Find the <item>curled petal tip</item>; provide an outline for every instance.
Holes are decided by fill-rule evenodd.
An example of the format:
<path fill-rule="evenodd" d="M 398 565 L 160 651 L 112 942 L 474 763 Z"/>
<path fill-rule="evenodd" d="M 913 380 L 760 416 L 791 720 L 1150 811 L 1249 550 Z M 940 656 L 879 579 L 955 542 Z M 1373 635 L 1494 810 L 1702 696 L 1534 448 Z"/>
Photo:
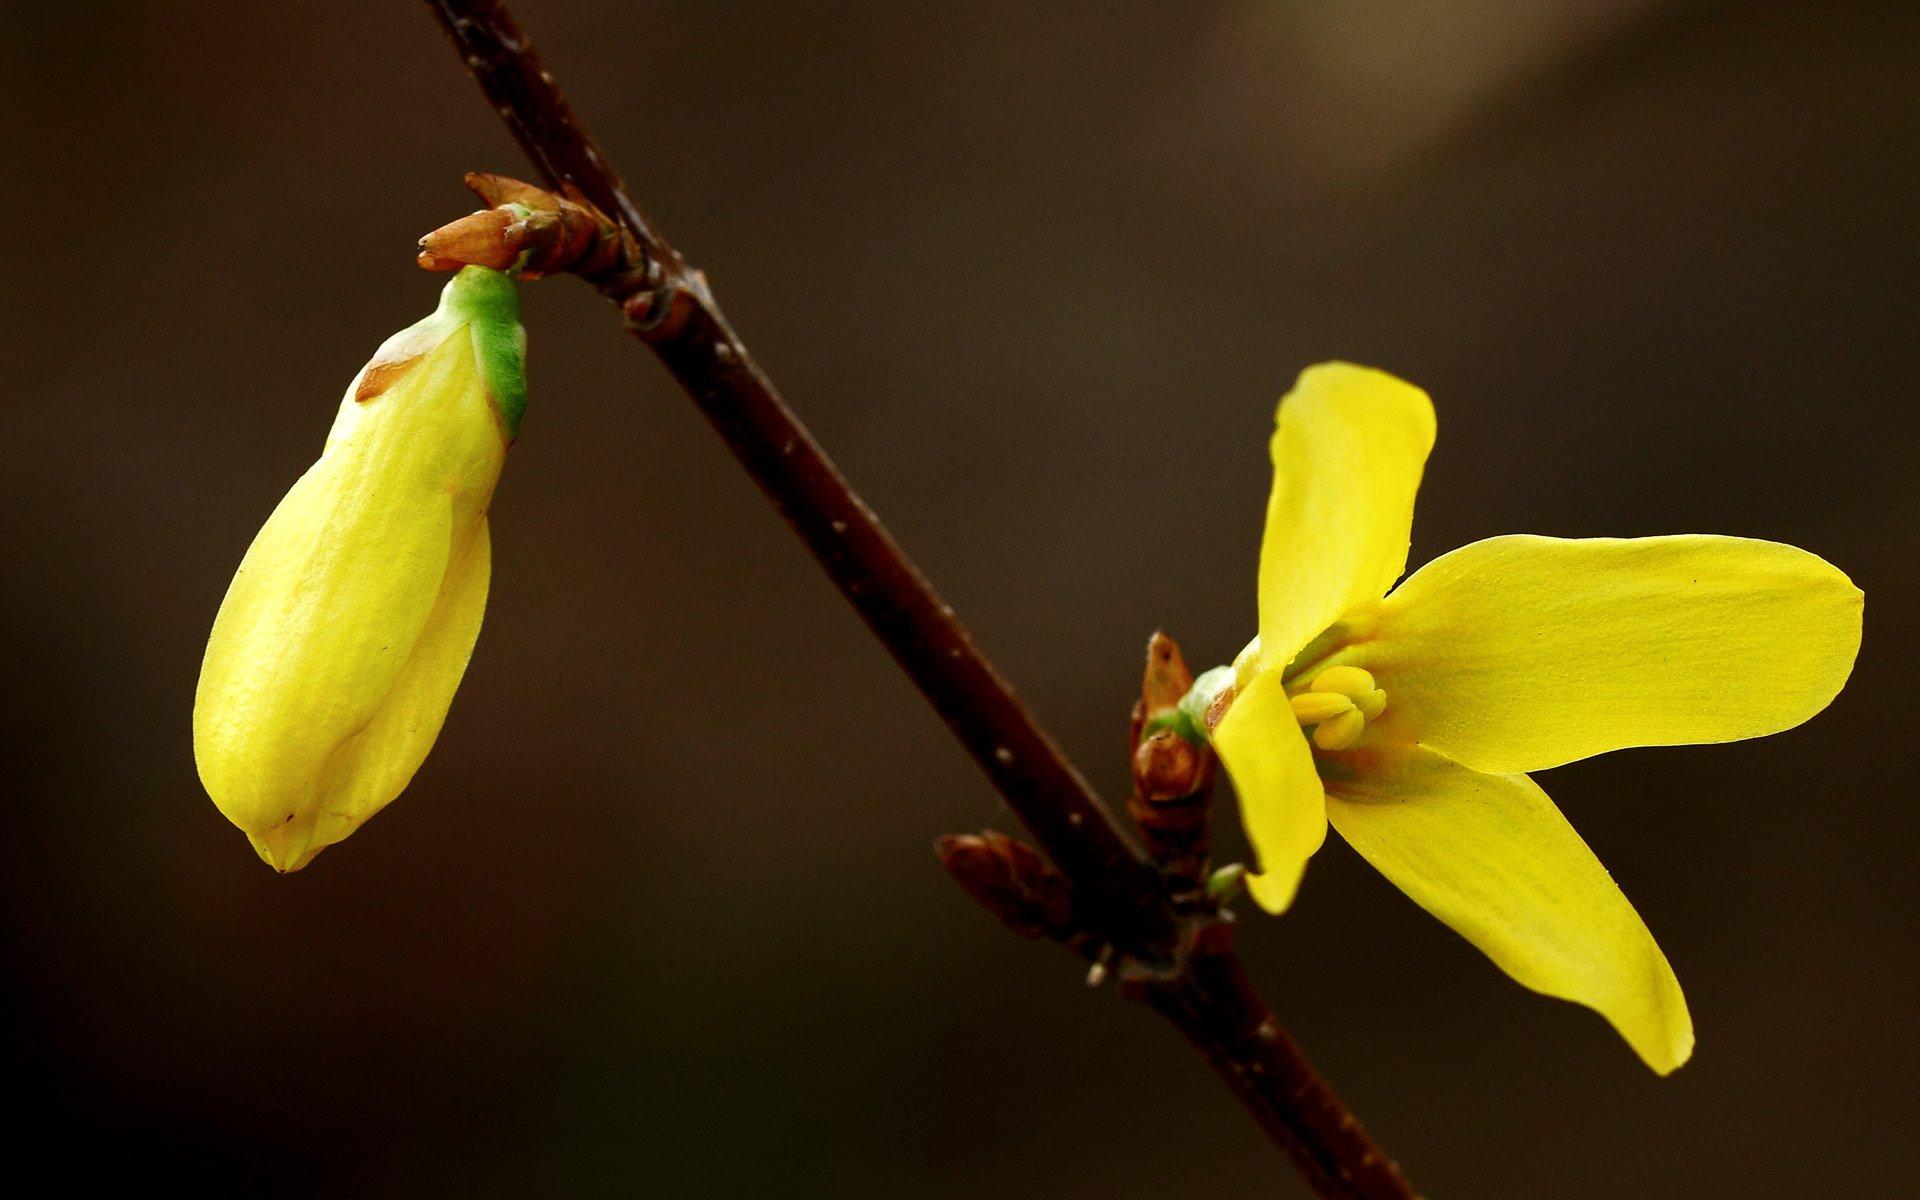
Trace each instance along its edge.
<path fill-rule="evenodd" d="M 1244 875 L 1244 885 L 1249 895 L 1269 914 L 1280 915 L 1288 910 L 1296 897 L 1304 872 L 1304 866 L 1299 869 L 1287 869 Z"/>
<path fill-rule="evenodd" d="M 249 840 L 263 862 L 282 875 L 297 871 L 309 863 L 318 853 L 321 847 L 312 845 L 312 830 L 309 822 L 289 822 L 269 831 L 263 835 L 248 833 Z"/>

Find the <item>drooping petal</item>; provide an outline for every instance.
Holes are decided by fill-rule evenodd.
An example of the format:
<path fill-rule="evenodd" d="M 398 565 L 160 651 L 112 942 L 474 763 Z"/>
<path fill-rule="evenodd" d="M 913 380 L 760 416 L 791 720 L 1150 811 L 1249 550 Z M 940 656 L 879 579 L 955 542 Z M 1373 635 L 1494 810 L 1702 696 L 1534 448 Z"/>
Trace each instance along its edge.
<path fill-rule="evenodd" d="M 1775 733 L 1805 721 L 1833 700 L 1850 673 L 1861 639 L 1862 595 L 1843 573 L 1813 554 L 1779 543 L 1717 536 L 1691 535 L 1637 539 L 1560 539 L 1532 536 L 1499 537 L 1469 545 L 1422 567 L 1389 597 L 1378 616 L 1377 638 L 1355 650 L 1355 660 L 1376 672 L 1389 698 L 1382 728 L 1482 771 L 1534 771 L 1626 746 L 1721 742 Z"/>
<path fill-rule="evenodd" d="M 1307 369 L 1280 405 L 1271 446 L 1274 474 L 1259 565 L 1259 667 L 1282 667 L 1311 640 L 1353 607 L 1379 599 L 1405 569 L 1415 494 L 1436 432 L 1433 408 L 1425 392 L 1384 372 L 1344 363 L 1326 363 Z"/>
<path fill-rule="evenodd" d="M 438 736 L 471 657 L 482 624 L 490 581 L 490 533 L 484 517 L 450 563 L 440 593 L 414 646 L 413 652 L 367 726 L 337 747 L 325 765 L 318 788 L 323 804 L 310 818 L 277 826 L 264 835 L 251 835 L 256 849 L 268 863 L 281 870 L 300 869 L 324 848 L 343 839 L 399 795 L 419 769 Z"/>
<path fill-rule="evenodd" d="M 321 773 L 336 747 L 370 722 L 404 668 L 441 590 L 452 537 L 451 507 L 443 495 L 382 496 L 369 503 L 359 498 L 361 474 L 343 454 L 330 453 L 313 465 L 275 509 L 247 552 L 216 617 L 201 672 L 194 713 L 194 743 L 202 780 L 221 811 L 248 834 L 258 836 L 318 811 Z"/>
<path fill-rule="evenodd" d="M 1291 904 L 1309 858 L 1324 843 L 1327 822 L 1323 791 L 1308 744 L 1287 697 L 1278 670 L 1257 674 L 1236 696 L 1223 719 L 1212 732 L 1213 744 L 1228 770 L 1238 795 L 1243 824 L 1262 868 L 1247 880 L 1250 893 L 1268 912 L 1281 913 Z"/>
<path fill-rule="evenodd" d="M 1604 1016 L 1650 1067 L 1665 1075 L 1690 1057 L 1695 1038 L 1684 998 L 1664 954 L 1612 878 L 1545 793 L 1524 774 L 1492 775 L 1469 770 L 1427 750 L 1381 755 L 1352 779 L 1328 784 L 1329 819 L 1345 840 L 1410 898 L 1483 951 L 1508 974 L 1529 989 L 1589 1006 Z"/>

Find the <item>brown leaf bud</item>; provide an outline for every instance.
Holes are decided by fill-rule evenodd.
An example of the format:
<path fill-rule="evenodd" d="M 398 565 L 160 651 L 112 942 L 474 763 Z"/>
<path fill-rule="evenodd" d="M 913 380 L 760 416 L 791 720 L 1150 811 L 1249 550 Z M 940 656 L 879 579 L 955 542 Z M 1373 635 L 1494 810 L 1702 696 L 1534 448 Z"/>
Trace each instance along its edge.
<path fill-rule="evenodd" d="M 977 834 L 945 835 L 935 845 L 944 867 L 972 898 L 999 918 L 1009 928 L 1026 937 L 1052 937 L 1065 941 L 1073 935 L 1071 890 L 1065 879 L 1055 872 L 1034 849 L 1007 835 L 990 830 Z"/>

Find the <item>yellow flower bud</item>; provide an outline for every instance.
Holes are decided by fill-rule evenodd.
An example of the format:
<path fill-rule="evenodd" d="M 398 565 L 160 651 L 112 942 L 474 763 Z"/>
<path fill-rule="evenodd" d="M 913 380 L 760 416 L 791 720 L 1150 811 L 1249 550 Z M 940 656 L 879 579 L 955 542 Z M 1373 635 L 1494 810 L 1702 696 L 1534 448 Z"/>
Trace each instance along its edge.
<path fill-rule="evenodd" d="M 479 632 L 488 590 L 490 559 L 487 509 L 525 401 L 524 344 L 513 283 L 497 272 L 471 266 L 450 281 L 434 315 L 389 339 L 349 386 L 321 456 L 283 498 L 249 548 L 218 611 L 202 667 L 194 711 L 195 753 L 202 781 L 220 811 L 243 830 L 265 862 L 283 872 L 297 870 L 393 800 L 415 774 L 438 734 Z"/>

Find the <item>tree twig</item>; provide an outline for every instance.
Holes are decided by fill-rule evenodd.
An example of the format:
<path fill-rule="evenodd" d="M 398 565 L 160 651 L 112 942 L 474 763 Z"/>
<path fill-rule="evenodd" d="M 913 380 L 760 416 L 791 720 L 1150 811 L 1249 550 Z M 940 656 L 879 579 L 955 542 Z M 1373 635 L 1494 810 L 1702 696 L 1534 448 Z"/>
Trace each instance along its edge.
<path fill-rule="evenodd" d="M 1287 1151 L 1315 1191 L 1331 1200 L 1412 1200 L 1415 1194 L 1277 1023 L 1230 950 L 1232 923 L 1210 909 L 1177 904 L 1164 874 L 1137 853 L 1109 811 L 1001 677 L 945 603 L 852 489 L 779 396 L 720 312 L 705 281 L 658 232 L 631 198 L 501 0 L 426 0 L 486 95 L 555 194 L 609 216 L 622 242 L 584 275 L 620 306 L 631 330 L 654 350 L 886 648 L 927 698 L 1050 858 L 1070 891 L 1074 931 L 1056 934 L 1086 952 L 1119 961 L 1124 992 L 1144 1001 L 1178 1027 L 1218 1071 L 1268 1135 Z"/>

